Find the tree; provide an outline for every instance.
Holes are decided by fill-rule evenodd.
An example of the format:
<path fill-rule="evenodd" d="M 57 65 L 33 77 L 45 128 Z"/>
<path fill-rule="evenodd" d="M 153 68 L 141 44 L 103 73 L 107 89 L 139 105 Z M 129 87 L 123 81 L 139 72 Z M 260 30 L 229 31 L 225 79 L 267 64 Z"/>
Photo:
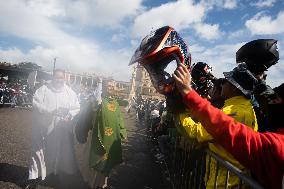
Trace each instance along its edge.
<path fill-rule="evenodd" d="M 27 69 L 40 70 L 43 68 L 35 63 L 31 62 L 22 62 L 18 64 L 18 67 L 21 68 Z"/>

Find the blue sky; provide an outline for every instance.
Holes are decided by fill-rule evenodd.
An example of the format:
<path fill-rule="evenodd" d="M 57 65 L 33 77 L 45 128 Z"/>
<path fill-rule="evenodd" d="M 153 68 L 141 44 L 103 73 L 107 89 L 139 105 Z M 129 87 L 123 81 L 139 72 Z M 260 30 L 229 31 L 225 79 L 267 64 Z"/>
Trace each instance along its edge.
<path fill-rule="evenodd" d="M 272 38 L 277 39 L 281 58 L 278 64 L 268 70 L 268 83 L 273 86 L 277 86 L 284 81 L 284 57 L 282 52 L 284 48 L 284 0 L 201 0 L 197 1 L 191 0 L 168 1 L 163 0 L 34 0 L 11 0 L 0 2 L 0 61 L 15 63 L 26 61 L 32 61 L 42 66 L 47 70 L 51 70 L 54 57 L 57 57 L 57 67 L 75 72 L 111 76 L 118 80 L 129 81 L 131 74 L 131 69 L 128 65 L 131 56 L 144 36 L 149 33 L 151 29 L 155 29 L 165 25 L 169 25 L 175 28 L 188 43 L 194 61 L 205 61 L 213 67 L 213 73 L 219 77 L 223 76 L 222 72 L 231 70 L 235 65 L 235 51 L 245 43 L 251 40 L 262 38 Z"/>

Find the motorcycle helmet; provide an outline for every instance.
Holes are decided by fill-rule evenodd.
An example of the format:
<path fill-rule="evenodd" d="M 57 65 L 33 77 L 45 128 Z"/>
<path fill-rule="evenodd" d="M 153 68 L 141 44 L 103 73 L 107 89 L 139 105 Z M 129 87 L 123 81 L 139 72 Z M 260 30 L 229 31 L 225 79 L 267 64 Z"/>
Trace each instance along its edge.
<path fill-rule="evenodd" d="M 278 62 L 279 58 L 279 53 L 277 49 L 277 40 L 271 39 L 258 39 L 249 42 L 242 46 L 236 53 L 236 62 L 239 63 L 246 63 L 248 68 L 252 73 L 256 74 L 260 74 L 267 70 L 270 67 Z"/>
<path fill-rule="evenodd" d="M 217 78 L 214 77 L 211 72 L 212 72 L 212 68 L 206 63 L 202 62 L 197 62 L 197 63 L 193 65 L 191 71 L 192 81 L 192 85 L 195 90 L 202 96 L 207 96 L 210 89 L 213 88 L 213 83 Z"/>
<path fill-rule="evenodd" d="M 162 94 L 169 94 L 173 92 L 174 88 L 174 81 L 171 74 L 167 69 L 172 66 L 173 72 L 177 67 L 178 63 L 182 63 L 190 67 L 191 61 L 191 55 L 187 45 L 177 32 L 173 28 L 168 26 L 165 26 L 152 32 L 143 39 L 140 45 L 136 50 L 130 61 L 129 65 L 133 64 L 137 62 L 143 66 L 147 71 L 151 79 L 153 85 L 158 92 Z"/>

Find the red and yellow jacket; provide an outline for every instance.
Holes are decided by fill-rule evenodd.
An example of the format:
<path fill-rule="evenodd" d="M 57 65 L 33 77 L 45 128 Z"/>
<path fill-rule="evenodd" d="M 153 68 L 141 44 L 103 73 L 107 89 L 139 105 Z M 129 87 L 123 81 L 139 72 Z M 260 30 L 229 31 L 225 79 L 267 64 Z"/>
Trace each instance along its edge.
<path fill-rule="evenodd" d="M 234 156 L 237 160 L 254 174 L 260 184 L 267 188 L 279 189 L 284 188 L 283 184 L 284 178 L 284 131 L 283 129 L 277 133 L 265 132 L 267 133 L 259 133 L 232 118 L 213 106 L 205 99 L 201 97 L 193 90 L 183 97 L 184 102 L 189 109 L 191 114 L 199 120 L 207 131 L 215 140 L 219 144 Z"/>

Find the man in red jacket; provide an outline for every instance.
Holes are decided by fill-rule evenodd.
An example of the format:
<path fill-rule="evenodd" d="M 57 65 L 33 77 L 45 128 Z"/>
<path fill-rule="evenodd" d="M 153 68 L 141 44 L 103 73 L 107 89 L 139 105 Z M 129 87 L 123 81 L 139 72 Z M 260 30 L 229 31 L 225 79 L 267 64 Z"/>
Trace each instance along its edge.
<path fill-rule="evenodd" d="M 260 133 L 256 132 L 242 123 L 237 122 L 231 117 L 225 114 L 218 109 L 213 107 L 209 102 L 198 95 L 190 86 L 191 80 L 190 74 L 188 70 L 184 65 L 180 64 L 178 68 L 173 75 L 179 92 L 182 94 L 184 103 L 191 112 L 191 115 L 195 116 L 202 124 L 205 129 L 213 136 L 215 140 L 236 158 L 241 164 L 250 169 L 253 174 L 256 175 L 258 182 L 266 188 L 280 189 L 284 189 L 284 128 L 279 128 L 276 133 L 270 132 Z"/>

